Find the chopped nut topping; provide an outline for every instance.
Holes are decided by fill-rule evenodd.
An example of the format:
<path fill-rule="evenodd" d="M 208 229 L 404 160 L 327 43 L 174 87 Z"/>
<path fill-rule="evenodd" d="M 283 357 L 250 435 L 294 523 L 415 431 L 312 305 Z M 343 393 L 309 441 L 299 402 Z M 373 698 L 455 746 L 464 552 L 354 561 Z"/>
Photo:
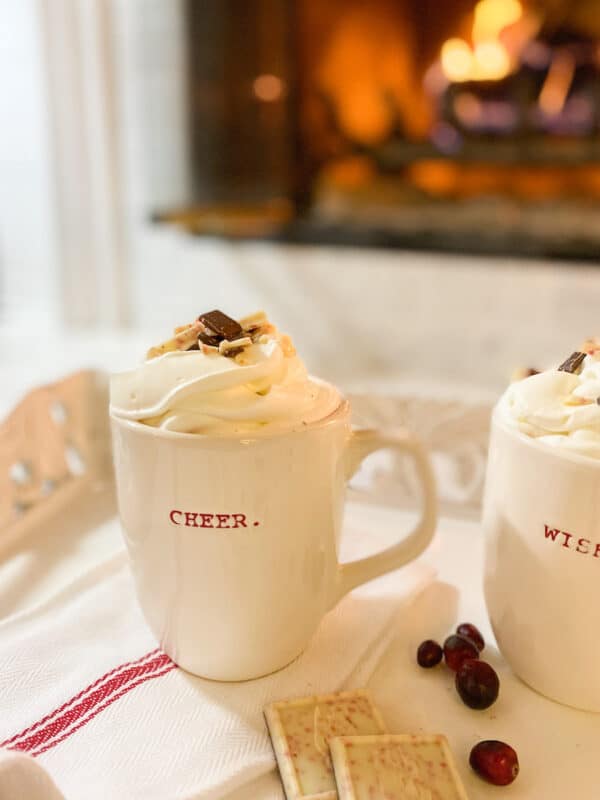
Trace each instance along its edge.
<path fill-rule="evenodd" d="M 277 333 L 277 329 L 270 323 L 268 323 L 247 332 L 247 335 L 250 335 L 254 343 L 266 343 L 269 339 L 269 337 L 273 337 Z"/>
<path fill-rule="evenodd" d="M 179 351 L 185 351 L 197 344 L 199 325 L 195 322 L 186 327 L 179 333 L 171 339 L 155 347 L 150 348 L 147 353 L 147 358 L 150 359 L 160 356 L 168 352 Z"/>
<path fill-rule="evenodd" d="M 236 359 L 240 365 L 249 363 L 243 351 L 252 343 L 266 344 L 274 337 L 278 338 L 285 357 L 295 356 L 296 351 L 289 336 L 279 335 L 276 327 L 269 321 L 265 312 L 261 310 L 242 318 L 239 322 L 217 310 L 199 315 L 194 322 L 174 327 L 174 337 L 148 350 L 146 358 L 150 359 L 158 357 L 168 352 L 179 351 L 198 350 L 208 356 L 219 354 Z"/>
<path fill-rule="evenodd" d="M 219 352 L 225 356 L 232 357 L 239 354 L 246 347 L 252 344 L 252 340 L 248 337 L 243 337 L 232 341 L 224 340 L 219 343 Z"/>
<path fill-rule="evenodd" d="M 600 355 L 600 339 L 596 337 L 592 337 L 587 339 L 583 342 L 579 348 L 579 351 L 586 353 L 586 354 L 596 356 Z"/>
<path fill-rule="evenodd" d="M 281 345 L 283 353 L 285 357 L 292 357 L 296 355 L 296 350 L 293 344 L 289 335 L 281 335 Z"/>
<path fill-rule="evenodd" d="M 254 363 L 252 359 L 248 354 L 247 348 L 242 348 L 233 356 L 233 360 L 240 366 L 248 366 Z"/>
<path fill-rule="evenodd" d="M 576 396 L 569 396 L 564 402 L 565 405 L 570 406 L 579 406 L 591 404 L 594 402 L 590 399 Z"/>
<path fill-rule="evenodd" d="M 260 310 L 244 317 L 239 320 L 239 323 L 244 331 L 251 331 L 265 324 L 268 324 L 268 319 L 266 313 L 262 310 Z"/>

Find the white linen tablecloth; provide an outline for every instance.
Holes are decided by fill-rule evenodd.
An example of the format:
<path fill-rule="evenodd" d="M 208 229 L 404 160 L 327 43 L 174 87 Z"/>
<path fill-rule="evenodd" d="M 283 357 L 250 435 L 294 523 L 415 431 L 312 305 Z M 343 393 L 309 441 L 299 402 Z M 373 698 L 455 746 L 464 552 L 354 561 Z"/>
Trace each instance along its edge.
<path fill-rule="evenodd" d="M 0 747 L 16 749 L 34 757 L 36 765 L 42 765 L 68 800 L 130 800 L 219 798 L 273 771 L 274 762 L 262 715 L 263 706 L 274 700 L 364 686 L 396 631 L 399 610 L 406 607 L 417 590 L 433 579 L 433 568 L 415 563 L 398 574 L 381 579 L 345 598 L 325 619 L 306 652 L 286 669 L 256 681 L 232 684 L 202 680 L 179 669 L 159 650 L 138 609 L 124 551 L 119 550 L 37 606 L 12 616 L 0 624 Z M 5 755 L 4 770 L 0 769 L 0 798 L 3 780 L 16 780 Z M 28 800 L 53 798 L 44 784 L 36 796 L 28 789 Z M 345 553 L 356 549 L 347 539 Z M 13 767 L 23 770 L 22 758 Z"/>
<path fill-rule="evenodd" d="M 600 793 L 596 764 L 600 743 L 600 715 L 581 712 L 553 703 L 529 689 L 517 679 L 497 651 L 486 614 L 482 591 L 483 539 L 478 521 L 442 518 L 432 545 L 418 563 L 432 566 L 438 576 L 408 604 L 402 603 L 389 631 L 390 641 L 368 680 L 363 676 L 391 732 L 446 733 L 470 800 L 497 800 L 500 794 L 508 800 L 598 800 Z M 36 532 L 0 560 L 0 614 L 5 615 L 27 605 L 34 613 L 36 604 L 44 607 L 73 574 L 89 568 L 120 550 L 120 530 L 114 520 L 99 523 L 93 520 L 86 533 L 58 521 Z M 453 675 L 443 668 L 431 671 L 419 669 L 415 663 L 415 649 L 424 638 L 443 639 L 459 620 L 477 623 L 486 638 L 485 658 L 496 668 L 501 682 L 499 700 L 486 711 L 474 711 L 463 705 L 453 687 Z M 363 553 L 388 545 L 397 535 L 398 527 L 409 527 L 414 515 L 375 505 L 349 504 L 344 536 L 350 554 L 360 546 Z M 501 739 L 513 745 L 519 754 L 522 771 L 513 785 L 500 789 L 483 783 L 468 767 L 469 749 L 480 739 Z M 282 800 L 283 796 L 273 762 L 268 770 L 221 795 L 225 800 Z M 3 738 L 21 730 L 28 721 L 13 707 L 9 721 L 1 723 Z M 387 591 L 403 593 L 409 568 L 386 577 Z M 174 768 L 164 753 L 157 753 L 154 771 L 163 776 Z M 33 694 L 48 681 L 44 663 L 36 666 L 36 681 L 28 686 Z M 376 598 L 383 590 L 378 580 L 362 590 L 367 598 Z M 122 702 L 126 711 L 137 688 L 112 705 L 115 711 Z M 0 690 L 3 699 L 10 692 L 4 674 L 0 672 Z M 87 800 L 89 795 L 70 792 L 67 800 Z M 171 678 L 148 680 L 138 691 Z M 135 740 L 145 741 L 150 732 L 135 731 Z M 3 795 L 0 790 L 0 800 L 15 800 L 15 794 Z M 68 698 L 55 696 L 53 709 Z M 104 714 L 100 714 L 87 727 L 100 723 Z M 119 759 L 108 770 L 123 766 Z M 33 793 L 24 795 L 29 800 L 38 800 Z M 161 800 L 176 796 L 167 792 Z M 0 651 L 4 643 L 0 632 Z"/>

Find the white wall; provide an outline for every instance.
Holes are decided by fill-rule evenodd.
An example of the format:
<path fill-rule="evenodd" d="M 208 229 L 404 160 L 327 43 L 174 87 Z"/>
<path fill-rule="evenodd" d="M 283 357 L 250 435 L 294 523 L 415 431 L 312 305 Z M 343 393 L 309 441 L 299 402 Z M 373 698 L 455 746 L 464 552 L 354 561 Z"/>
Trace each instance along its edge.
<path fill-rule="evenodd" d="M 57 303 L 55 219 L 53 213 L 52 184 L 44 57 L 37 0 L 6 0 L 0 3 L 0 323 L 24 328 L 35 319 L 38 325 L 49 324 L 55 320 Z"/>

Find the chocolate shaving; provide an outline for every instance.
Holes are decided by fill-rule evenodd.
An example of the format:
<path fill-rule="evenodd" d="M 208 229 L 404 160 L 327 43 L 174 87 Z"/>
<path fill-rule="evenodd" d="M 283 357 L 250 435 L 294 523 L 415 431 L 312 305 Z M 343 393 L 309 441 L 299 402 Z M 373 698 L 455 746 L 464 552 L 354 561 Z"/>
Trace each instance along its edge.
<path fill-rule="evenodd" d="M 234 358 L 245 350 L 244 349 L 243 347 L 235 347 L 223 353 L 224 356 L 230 358 Z"/>
<path fill-rule="evenodd" d="M 204 344 L 218 348 L 220 341 L 222 341 L 222 337 L 218 336 L 210 329 L 205 326 L 204 323 L 199 320 L 198 323 L 201 327 L 199 328 L 197 336 L 198 340 Z"/>
<path fill-rule="evenodd" d="M 216 336 L 220 340 L 224 339 L 229 341 L 241 338 L 243 334 L 243 330 L 240 324 L 235 320 L 229 317 L 219 310 L 215 310 L 199 315 L 198 319 L 204 326 L 207 330 L 203 332 L 208 336 Z M 208 344 L 212 344 L 212 342 L 204 342 Z"/>
<path fill-rule="evenodd" d="M 575 374 L 579 374 L 582 363 L 587 354 L 576 350 L 558 368 L 559 371 L 563 371 Z"/>
<path fill-rule="evenodd" d="M 219 344 L 223 339 L 223 338 L 210 328 L 202 321 L 199 319 L 195 322 L 199 328 L 198 333 L 198 341 L 206 345 L 218 348 Z"/>

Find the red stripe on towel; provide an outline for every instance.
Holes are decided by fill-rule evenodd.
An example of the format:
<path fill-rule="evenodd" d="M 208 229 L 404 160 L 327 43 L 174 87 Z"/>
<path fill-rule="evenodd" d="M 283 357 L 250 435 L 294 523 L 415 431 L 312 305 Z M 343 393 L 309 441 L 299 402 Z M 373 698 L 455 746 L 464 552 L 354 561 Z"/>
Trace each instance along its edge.
<path fill-rule="evenodd" d="M 29 753 L 36 757 L 65 739 L 118 699 L 142 683 L 166 674 L 176 667 L 169 657 L 158 649 L 135 661 L 125 663 L 107 673 L 95 681 L 72 698 L 34 724 L 1 743 L 0 746 Z"/>
<path fill-rule="evenodd" d="M 102 705 L 97 708 L 86 718 L 61 736 L 47 744 L 38 750 L 29 754 L 33 757 L 36 757 L 59 743 L 70 736 L 77 730 L 85 725 L 106 708 L 122 696 L 140 684 L 166 674 L 178 666 L 171 662 L 165 669 L 159 672 L 148 675 L 129 685 L 119 692 L 113 695 Z"/>
<path fill-rule="evenodd" d="M 93 689 L 118 672 L 125 668 L 145 661 L 161 651 L 157 648 L 134 661 L 126 662 L 111 670 L 88 686 L 58 708 L 54 710 L 32 725 L 10 738 L 0 743 L 0 747 L 8 747 L 18 739 L 32 732 L 61 713 L 91 690 Z"/>

